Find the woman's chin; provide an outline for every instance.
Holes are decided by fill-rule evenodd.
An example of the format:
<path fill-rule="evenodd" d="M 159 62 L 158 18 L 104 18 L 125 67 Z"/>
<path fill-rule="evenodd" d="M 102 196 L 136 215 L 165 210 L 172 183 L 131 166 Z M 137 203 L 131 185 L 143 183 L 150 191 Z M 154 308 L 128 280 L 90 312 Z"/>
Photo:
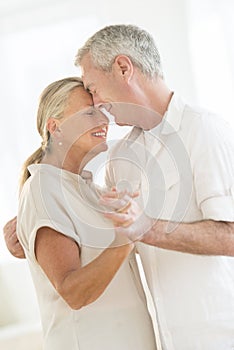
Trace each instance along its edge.
<path fill-rule="evenodd" d="M 102 142 L 102 143 L 95 147 L 95 152 L 96 150 L 97 154 L 101 152 L 104 152 L 108 150 L 108 146 L 106 142 Z"/>
<path fill-rule="evenodd" d="M 92 148 L 89 153 L 92 154 L 93 157 L 97 155 L 102 152 L 104 152 L 108 150 L 108 146 L 106 142 L 105 141 L 101 143 Z"/>

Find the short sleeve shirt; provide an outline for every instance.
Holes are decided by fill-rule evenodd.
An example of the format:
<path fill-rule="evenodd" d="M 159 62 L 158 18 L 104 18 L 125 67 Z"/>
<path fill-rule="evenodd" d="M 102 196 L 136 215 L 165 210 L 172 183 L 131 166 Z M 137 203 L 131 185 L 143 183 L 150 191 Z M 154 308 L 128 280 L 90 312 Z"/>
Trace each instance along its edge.
<path fill-rule="evenodd" d="M 149 131 L 145 131 L 135 128 L 111 150 L 106 174 L 107 184 L 113 186 L 123 181 L 128 184 L 135 183 L 140 183 L 142 201 L 145 211 L 149 216 L 174 222 L 183 222 L 192 223 L 207 219 L 222 221 L 234 222 L 234 141 L 232 128 L 222 119 L 209 111 L 187 105 L 180 97 L 174 94 L 161 124 Z M 163 349 L 168 350 L 214 350 L 218 349 L 227 350 L 234 348 L 234 259 L 229 257 L 203 256 L 195 255 L 162 249 L 138 243 L 137 247 L 140 254 L 146 277 L 157 310 L 158 320 Z M 126 159 L 126 154 L 133 155 L 134 161 Z M 168 229 L 168 234 L 174 228 L 173 223 Z"/>

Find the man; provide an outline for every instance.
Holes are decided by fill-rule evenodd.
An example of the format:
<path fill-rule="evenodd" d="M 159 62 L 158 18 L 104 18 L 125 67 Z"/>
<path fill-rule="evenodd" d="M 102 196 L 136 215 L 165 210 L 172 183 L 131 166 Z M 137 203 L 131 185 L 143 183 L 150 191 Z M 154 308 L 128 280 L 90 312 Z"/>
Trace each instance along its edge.
<path fill-rule="evenodd" d="M 168 88 L 163 79 L 160 56 L 151 36 L 142 29 L 129 25 L 115 25 L 104 28 L 92 36 L 78 52 L 76 62 L 81 67 L 85 87 L 92 93 L 95 104 L 100 105 L 107 103 L 111 106 L 110 112 L 114 115 L 116 123 L 134 125 L 133 131 L 112 150 L 107 171 L 107 183 L 110 187 L 122 182 L 137 185 L 140 178 L 143 200 L 146 215 L 130 226 L 131 216 L 126 213 L 114 213 L 107 216 L 121 224 L 130 218 L 128 227 L 118 228 L 132 239 L 139 238 L 138 248 L 156 308 L 163 349 L 172 350 L 230 350 L 234 348 L 234 279 L 233 260 L 221 255 L 234 256 L 234 146 L 232 134 L 221 119 L 205 111 L 188 106 L 174 93 Z M 129 105 L 145 108 L 145 113 L 129 113 Z M 161 115 L 163 121 L 159 123 Z"/>
<path fill-rule="evenodd" d="M 125 226 L 117 228 L 132 239 L 138 239 L 137 247 L 142 261 L 147 281 L 155 303 L 163 350 L 230 350 L 234 348 L 234 284 L 232 259 L 222 255 L 234 256 L 234 147 L 231 134 L 222 121 L 208 112 L 192 108 L 184 103 L 164 82 L 159 53 L 151 36 L 143 30 L 134 26 L 116 25 L 107 27 L 93 35 L 78 52 L 76 64 L 82 67 L 84 86 L 92 93 L 95 104 L 101 105 L 107 103 L 111 106 L 110 112 L 114 115 L 118 124 L 134 125 L 132 132 L 116 145 L 111 152 L 107 175 L 107 183 L 109 187 L 125 184 L 132 186 L 131 190 L 140 189 L 145 214 L 135 223 L 134 208 L 128 212 L 108 214 L 110 218 Z"/>

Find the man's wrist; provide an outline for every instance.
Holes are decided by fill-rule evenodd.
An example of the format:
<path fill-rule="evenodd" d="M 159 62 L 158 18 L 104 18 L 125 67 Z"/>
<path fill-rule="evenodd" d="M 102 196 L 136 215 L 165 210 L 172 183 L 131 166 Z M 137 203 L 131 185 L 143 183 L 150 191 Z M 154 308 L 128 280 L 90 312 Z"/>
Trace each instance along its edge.
<path fill-rule="evenodd" d="M 140 239 L 140 242 L 153 245 L 156 245 L 156 243 L 160 243 L 164 240 L 163 239 L 165 240 L 165 235 L 166 225 L 169 223 L 166 221 L 160 220 L 151 218 L 151 223 L 149 229 L 144 233 Z"/>

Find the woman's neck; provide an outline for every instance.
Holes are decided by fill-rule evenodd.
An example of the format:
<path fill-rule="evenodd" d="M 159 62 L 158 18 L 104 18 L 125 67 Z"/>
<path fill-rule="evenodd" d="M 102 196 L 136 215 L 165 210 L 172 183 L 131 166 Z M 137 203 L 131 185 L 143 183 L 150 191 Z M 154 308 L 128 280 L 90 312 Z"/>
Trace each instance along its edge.
<path fill-rule="evenodd" d="M 87 157 L 78 157 L 71 154 L 69 151 L 66 155 L 62 154 L 64 152 L 55 152 L 52 150 L 48 151 L 47 151 L 42 159 L 41 163 L 52 165 L 56 167 L 76 174 L 80 174 L 87 163 L 89 161 L 85 159 Z"/>

